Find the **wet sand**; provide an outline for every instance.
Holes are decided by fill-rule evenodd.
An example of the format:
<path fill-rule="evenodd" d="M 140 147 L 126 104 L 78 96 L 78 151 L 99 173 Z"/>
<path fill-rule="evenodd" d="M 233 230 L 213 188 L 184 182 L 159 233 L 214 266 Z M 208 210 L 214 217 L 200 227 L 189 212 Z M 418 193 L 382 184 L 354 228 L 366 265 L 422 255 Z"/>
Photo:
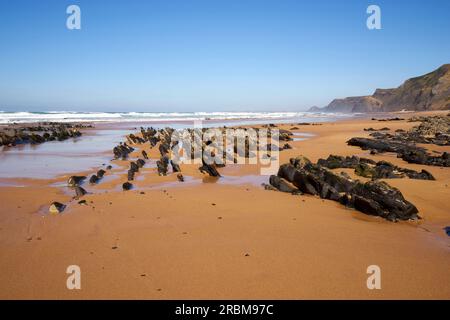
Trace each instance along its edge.
<path fill-rule="evenodd" d="M 337 203 L 306 195 L 299 196 L 264 190 L 259 184 L 269 177 L 260 177 L 258 165 L 228 166 L 219 170 L 224 177 L 219 180 L 203 176 L 195 166 L 181 165 L 186 182 L 179 183 L 173 173 L 165 177 L 157 176 L 154 159 L 136 175 L 135 190 L 122 192 L 120 186 L 125 181 L 127 161 L 113 161 L 113 168 L 97 186 L 83 185 L 92 193 L 84 196 L 88 206 L 82 206 L 72 199 L 73 191 L 63 186 L 67 176 L 45 179 L 0 179 L 0 298 L 51 299 L 109 299 L 113 298 L 176 299 L 391 299 L 403 298 L 450 299 L 450 238 L 443 229 L 450 224 L 450 168 L 444 168 L 409 164 L 392 154 L 374 155 L 345 143 L 350 137 L 369 136 L 364 127 L 406 129 L 416 124 L 404 121 L 379 122 L 368 119 L 345 120 L 314 126 L 285 125 L 279 128 L 290 129 L 294 126 L 300 128 L 293 131 L 312 135 L 298 137 L 308 139 L 289 142 L 294 148 L 280 152 L 280 164 L 301 153 L 314 161 L 330 154 L 363 156 L 377 160 L 387 160 L 397 165 L 416 170 L 426 169 L 436 177 L 436 181 L 401 179 L 385 180 L 391 185 L 399 188 L 407 200 L 416 205 L 423 219 L 417 222 L 393 223 L 346 208 Z M 75 264 L 81 267 L 81 290 L 67 290 L 66 285 L 66 267 Z M 381 267 L 381 290 L 368 290 L 366 268 L 374 264 Z M 61 215 L 48 215 L 48 207 L 54 200 L 69 204 Z M 145 147 L 151 159 L 159 157 L 158 150 Z M 430 150 L 446 150 L 450 148 L 427 145 Z M 399 115 L 409 118 L 413 113 Z M 132 156 L 138 156 L 138 149 Z"/>

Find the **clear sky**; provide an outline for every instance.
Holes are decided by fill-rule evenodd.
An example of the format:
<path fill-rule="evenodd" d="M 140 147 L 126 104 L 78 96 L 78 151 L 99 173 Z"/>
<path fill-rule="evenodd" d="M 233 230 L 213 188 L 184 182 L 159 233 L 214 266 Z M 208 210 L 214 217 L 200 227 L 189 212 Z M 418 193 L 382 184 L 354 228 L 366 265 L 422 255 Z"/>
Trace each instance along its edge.
<path fill-rule="evenodd" d="M 424 74 L 450 61 L 450 0 L 406 1 L 360 1 L 240 0 L 74 0 L 0 0 L 0 110 L 21 111 L 75 110 L 86 111 L 273 111 L 302 110 L 314 105 L 324 106 L 337 97 L 372 94 L 376 88 L 397 87 L 407 78 Z M 81 30 L 67 30 L 66 25 L 66 7 L 75 3 L 81 7 Z M 380 5 L 382 30 L 368 30 L 366 26 L 368 4 Z"/>

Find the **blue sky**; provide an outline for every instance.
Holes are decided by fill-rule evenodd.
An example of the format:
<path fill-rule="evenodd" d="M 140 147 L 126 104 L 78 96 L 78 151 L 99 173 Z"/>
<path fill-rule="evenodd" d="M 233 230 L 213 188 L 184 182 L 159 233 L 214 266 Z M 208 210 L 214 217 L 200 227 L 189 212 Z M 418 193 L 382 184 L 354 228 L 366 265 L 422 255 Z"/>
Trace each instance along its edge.
<path fill-rule="evenodd" d="M 410 1 L 375 1 L 225 0 L 77 0 L 18 0 L 12 1 L 0 0 L 0 110 L 159 111 L 272 111 L 303 110 L 313 105 L 324 106 L 336 97 L 371 94 L 376 88 L 397 87 L 407 78 L 424 74 L 450 61 L 450 0 Z M 82 30 L 67 30 L 66 25 L 66 7 L 75 3 L 81 7 Z M 367 30 L 366 25 L 368 4 L 380 5 L 382 30 Z"/>

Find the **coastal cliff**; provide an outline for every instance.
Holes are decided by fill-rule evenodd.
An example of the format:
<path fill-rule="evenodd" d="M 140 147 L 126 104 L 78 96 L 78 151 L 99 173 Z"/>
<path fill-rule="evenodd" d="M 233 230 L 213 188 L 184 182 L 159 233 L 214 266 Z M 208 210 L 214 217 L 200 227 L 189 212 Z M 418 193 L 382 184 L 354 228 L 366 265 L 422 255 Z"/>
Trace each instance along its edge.
<path fill-rule="evenodd" d="M 445 64 L 436 70 L 424 75 L 406 80 L 403 84 L 396 88 L 390 89 L 376 89 L 373 95 L 369 96 L 349 97 L 341 99 L 335 99 L 329 104 L 323 108 L 311 108 L 310 111 L 334 112 L 354 113 L 357 112 L 385 112 L 405 110 L 419 111 L 436 110 L 446 110 L 450 109 L 450 64 Z"/>

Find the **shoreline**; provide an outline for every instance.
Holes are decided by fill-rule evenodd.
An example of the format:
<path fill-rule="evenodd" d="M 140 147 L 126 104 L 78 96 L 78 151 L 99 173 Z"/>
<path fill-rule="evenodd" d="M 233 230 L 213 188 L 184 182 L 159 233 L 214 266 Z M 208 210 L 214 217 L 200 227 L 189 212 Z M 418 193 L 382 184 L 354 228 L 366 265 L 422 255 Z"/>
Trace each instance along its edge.
<path fill-rule="evenodd" d="M 414 123 L 403 121 L 381 122 L 370 120 L 371 114 L 363 118 L 328 122 L 315 126 L 298 126 L 300 131 L 315 134 L 305 140 L 289 142 L 294 148 L 280 152 L 280 164 L 288 162 L 289 158 L 302 154 L 314 161 L 332 154 L 366 157 L 378 160 L 386 160 L 396 165 L 420 171 L 423 167 L 436 177 L 437 181 L 424 181 L 405 178 L 385 180 L 391 185 L 400 189 L 407 199 L 416 205 L 423 221 L 393 223 L 346 208 L 337 203 L 306 195 L 296 196 L 266 190 L 251 180 L 237 183 L 228 177 L 255 176 L 259 168 L 227 166 L 218 170 L 231 183 L 217 183 L 198 172 L 197 166 L 182 166 L 183 175 L 189 179 L 180 184 L 173 174 L 163 177 L 157 176 L 152 160 L 139 176 L 144 178 L 133 182 L 137 189 L 124 192 L 116 184 L 126 180 L 126 161 L 114 160 L 116 166 L 106 177 L 116 175 L 115 179 L 103 181 L 91 189 L 97 193 L 84 195 L 88 205 L 82 206 L 73 201 L 61 215 L 42 214 L 53 200 L 68 203 L 72 195 L 51 184 L 65 181 L 66 176 L 35 181 L 26 188 L 0 187 L 0 200 L 4 205 L 0 212 L 0 250 L 5 253 L 1 263 L 0 287 L 9 289 L 1 292 L 1 298 L 50 299 L 110 298 L 177 299 L 303 299 L 396 299 L 401 298 L 450 299 L 450 277 L 448 273 L 450 241 L 443 228 L 450 225 L 450 204 L 446 201 L 450 183 L 450 168 L 410 164 L 389 153 L 375 155 L 344 143 L 351 137 L 369 135 L 362 129 L 389 127 L 391 131 L 413 127 Z M 72 264 L 79 264 L 83 273 L 82 290 L 76 293 L 65 288 L 65 268 Z M 379 264 L 383 273 L 383 289 L 376 292 L 366 289 L 366 267 L 372 264 Z M 147 150 L 150 158 L 155 159 L 158 155 L 156 148 Z M 278 128 L 290 129 L 291 123 Z M 409 117 L 418 113 L 400 113 Z M 437 112 L 425 112 L 418 115 L 429 115 Z"/>

